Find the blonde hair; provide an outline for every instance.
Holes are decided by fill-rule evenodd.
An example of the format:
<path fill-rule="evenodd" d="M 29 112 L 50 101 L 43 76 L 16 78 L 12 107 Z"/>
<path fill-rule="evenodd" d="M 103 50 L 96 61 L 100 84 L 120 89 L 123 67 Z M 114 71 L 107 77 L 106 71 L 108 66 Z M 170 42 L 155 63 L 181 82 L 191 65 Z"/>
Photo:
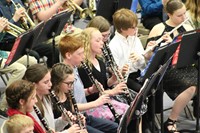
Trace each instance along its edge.
<path fill-rule="evenodd" d="M 85 28 L 82 33 L 81 36 L 82 42 L 83 40 L 84 48 L 85 62 L 87 62 L 90 68 L 92 66 L 92 62 L 91 64 L 90 59 L 92 53 L 91 48 L 91 44 L 92 34 L 97 31 L 101 32 L 96 28 L 92 27 L 87 27 L 89 28 Z M 97 56 L 97 58 L 101 57 L 99 56 L 101 55 Z"/>
<path fill-rule="evenodd" d="M 185 4 L 188 11 L 190 12 L 191 18 L 196 28 L 200 27 L 199 22 L 200 24 L 200 7 L 199 9 L 200 5 L 200 1 L 198 0 L 187 0 Z"/>
<path fill-rule="evenodd" d="M 33 120 L 29 117 L 25 115 L 19 114 L 18 114 L 11 116 L 5 123 L 6 129 L 7 127 L 7 132 L 10 133 L 18 133 L 20 132 L 27 127 L 35 126 L 34 125 L 34 124 Z"/>

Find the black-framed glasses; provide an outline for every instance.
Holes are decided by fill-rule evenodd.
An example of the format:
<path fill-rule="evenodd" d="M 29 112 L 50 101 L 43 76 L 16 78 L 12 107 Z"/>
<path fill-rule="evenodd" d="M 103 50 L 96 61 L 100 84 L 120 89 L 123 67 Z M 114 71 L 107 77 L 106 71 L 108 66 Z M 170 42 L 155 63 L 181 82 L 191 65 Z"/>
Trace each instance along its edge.
<path fill-rule="evenodd" d="M 72 87 L 74 85 L 74 81 L 69 81 L 71 82 L 63 82 L 63 83 L 68 85 L 68 87 Z"/>

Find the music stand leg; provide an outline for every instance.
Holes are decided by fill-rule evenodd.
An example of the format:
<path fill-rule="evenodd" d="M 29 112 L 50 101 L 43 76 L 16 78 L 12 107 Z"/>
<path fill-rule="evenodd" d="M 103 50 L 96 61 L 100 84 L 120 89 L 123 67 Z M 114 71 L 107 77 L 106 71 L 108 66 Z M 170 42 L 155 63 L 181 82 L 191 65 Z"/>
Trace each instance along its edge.
<path fill-rule="evenodd" d="M 26 50 L 27 56 L 27 69 L 29 66 L 29 61 L 30 49 L 27 48 Z"/>
<path fill-rule="evenodd" d="M 52 32 L 52 66 L 55 62 L 55 46 L 56 48 L 55 43 L 55 32 Z"/>
<path fill-rule="evenodd" d="M 198 57 L 198 77 L 196 78 L 198 78 L 197 82 L 198 80 L 197 87 L 197 106 L 198 104 L 197 111 L 196 125 L 196 133 L 200 133 L 199 126 L 199 119 L 198 116 L 199 118 L 199 113 L 200 109 L 199 111 L 200 103 L 199 105 L 200 101 L 200 97 L 199 99 L 200 95 L 200 89 L 199 91 L 200 87 L 200 71 L 199 73 L 200 69 L 200 52 L 197 53 Z"/>

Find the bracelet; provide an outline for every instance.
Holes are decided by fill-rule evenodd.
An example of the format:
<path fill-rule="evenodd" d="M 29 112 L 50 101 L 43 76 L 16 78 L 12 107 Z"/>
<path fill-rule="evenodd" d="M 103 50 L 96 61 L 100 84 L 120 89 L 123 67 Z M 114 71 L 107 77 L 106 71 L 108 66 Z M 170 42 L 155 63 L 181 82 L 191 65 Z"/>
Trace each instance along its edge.
<path fill-rule="evenodd" d="M 89 95 L 93 93 L 88 89 L 90 88 L 87 88 L 87 92 Z"/>

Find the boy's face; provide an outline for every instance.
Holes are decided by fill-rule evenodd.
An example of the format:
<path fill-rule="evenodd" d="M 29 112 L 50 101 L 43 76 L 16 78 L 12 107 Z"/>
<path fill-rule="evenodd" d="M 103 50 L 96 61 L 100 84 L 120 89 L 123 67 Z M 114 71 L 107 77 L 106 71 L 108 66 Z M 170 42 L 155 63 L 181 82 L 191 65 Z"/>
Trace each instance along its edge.
<path fill-rule="evenodd" d="M 84 60 L 84 48 L 82 47 L 78 49 L 76 51 L 70 55 L 69 60 L 71 64 L 71 65 L 76 66 L 78 66 L 82 63 L 80 62 Z"/>
<path fill-rule="evenodd" d="M 138 26 L 134 25 L 133 26 L 125 30 L 122 29 L 122 33 L 121 34 L 126 37 L 129 36 L 135 36 L 137 31 L 137 27 Z"/>

